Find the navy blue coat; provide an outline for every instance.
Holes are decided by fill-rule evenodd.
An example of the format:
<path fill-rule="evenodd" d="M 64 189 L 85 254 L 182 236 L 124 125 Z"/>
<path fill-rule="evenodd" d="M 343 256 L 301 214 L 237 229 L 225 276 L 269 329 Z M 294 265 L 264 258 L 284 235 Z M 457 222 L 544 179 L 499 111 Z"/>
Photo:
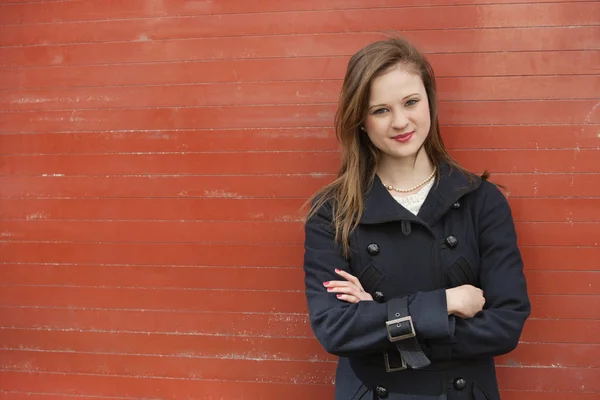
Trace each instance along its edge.
<path fill-rule="evenodd" d="M 340 357 L 336 374 L 336 400 L 389 398 L 393 399 L 499 399 L 493 357 L 507 353 L 516 348 L 525 320 L 531 314 L 522 262 L 510 209 L 505 197 L 495 185 L 477 178 L 472 184 L 461 172 L 442 164 L 439 180 L 435 182 L 417 217 L 396 202 L 377 176 L 365 200 L 365 209 L 359 225 L 351 237 L 352 256 L 345 259 L 334 240 L 331 205 L 326 203 L 306 224 L 304 265 L 306 292 L 312 329 L 325 350 Z M 418 341 L 431 363 L 427 368 L 386 372 L 382 354 L 398 351 L 388 338 L 386 326 L 389 299 L 406 296 Z M 448 315 L 444 289 L 469 283 L 483 290 L 486 303 L 483 310 L 470 320 Z M 356 304 L 340 301 L 323 286 L 323 282 L 342 279 L 334 272 L 335 267 L 358 277 L 365 290 L 373 295 L 375 301 L 362 301 Z"/>

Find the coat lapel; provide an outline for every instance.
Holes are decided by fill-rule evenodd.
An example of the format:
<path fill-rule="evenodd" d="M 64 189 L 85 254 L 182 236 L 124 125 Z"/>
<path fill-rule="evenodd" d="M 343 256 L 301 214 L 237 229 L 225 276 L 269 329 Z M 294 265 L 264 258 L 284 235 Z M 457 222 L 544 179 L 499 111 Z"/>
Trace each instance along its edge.
<path fill-rule="evenodd" d="M 365 196 L 365 207 L 360 224 L 372 224 L 402 220 L 420 222 L 431 226 L 457 201 L 466 194 L 477 189 L 481 182 L 480 178 L 470 184 L 468 179 L 463 173 L 452 168 L 444 162 L 440 167 L 440 178 L 435 182 L 417 216 L 414 215 L 399 204 L 384 186 L 380 179 L 376 175 L 372 186 Z"/>
<path fill-rule="evenodd" d="M 360 222 L 362 224 L 375 224 L 394 221 L 408 220 L 419 221 L 419 219 L 399 204 L 384 186 L 379 177 L 376 174 L 373 184 L 371 188 L 364 198 L 365 207 Z"/>

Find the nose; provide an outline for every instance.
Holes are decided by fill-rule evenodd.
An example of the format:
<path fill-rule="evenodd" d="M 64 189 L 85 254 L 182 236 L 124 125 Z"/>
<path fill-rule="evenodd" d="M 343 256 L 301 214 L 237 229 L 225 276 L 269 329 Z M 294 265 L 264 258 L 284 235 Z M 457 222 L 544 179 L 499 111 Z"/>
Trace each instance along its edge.
<path fill-rule="evenodd" d="M 392 127 L 397 130 L 404 130 L 408 124 L 410 122 L 404 112 L 397 110 L 395 110 L 393 116 Z"/>

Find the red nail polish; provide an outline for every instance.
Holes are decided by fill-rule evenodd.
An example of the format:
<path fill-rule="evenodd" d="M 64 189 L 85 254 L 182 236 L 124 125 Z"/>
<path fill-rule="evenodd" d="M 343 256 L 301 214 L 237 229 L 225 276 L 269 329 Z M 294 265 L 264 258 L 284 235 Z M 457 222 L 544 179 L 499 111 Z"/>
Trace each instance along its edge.
<path fill-rule="evenodd" d="M 340 270 L 339 269 L 335 269 L 335 272 L 340 272 Z"/>
<path fill-rule="evenodd" d="M 341 294 L 337 294 L 336 298 L 337 296 L 339 299 L 342 295 Z"/>
<path fill-rule="evenodd" d="M 324 282 L 323 285 L 325 286 L 329 285 L 330 282 L 328 281 L 326 282 Z"/>

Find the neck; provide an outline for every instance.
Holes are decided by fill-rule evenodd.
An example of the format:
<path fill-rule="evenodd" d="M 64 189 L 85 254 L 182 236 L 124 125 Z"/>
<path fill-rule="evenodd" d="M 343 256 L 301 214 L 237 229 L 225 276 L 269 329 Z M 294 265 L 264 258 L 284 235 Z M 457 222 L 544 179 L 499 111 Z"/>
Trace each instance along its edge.
<path fill-rule="evenodd" d="M 394 158 L 384 155 L 380 161 L 377 173 L 384 184 L 400 188 L 409 188 L 418 184 L 429 177 L 434 169 L 433 164 L 423 148 L 415 158 L 411 157 L 401 158 Z"/>

